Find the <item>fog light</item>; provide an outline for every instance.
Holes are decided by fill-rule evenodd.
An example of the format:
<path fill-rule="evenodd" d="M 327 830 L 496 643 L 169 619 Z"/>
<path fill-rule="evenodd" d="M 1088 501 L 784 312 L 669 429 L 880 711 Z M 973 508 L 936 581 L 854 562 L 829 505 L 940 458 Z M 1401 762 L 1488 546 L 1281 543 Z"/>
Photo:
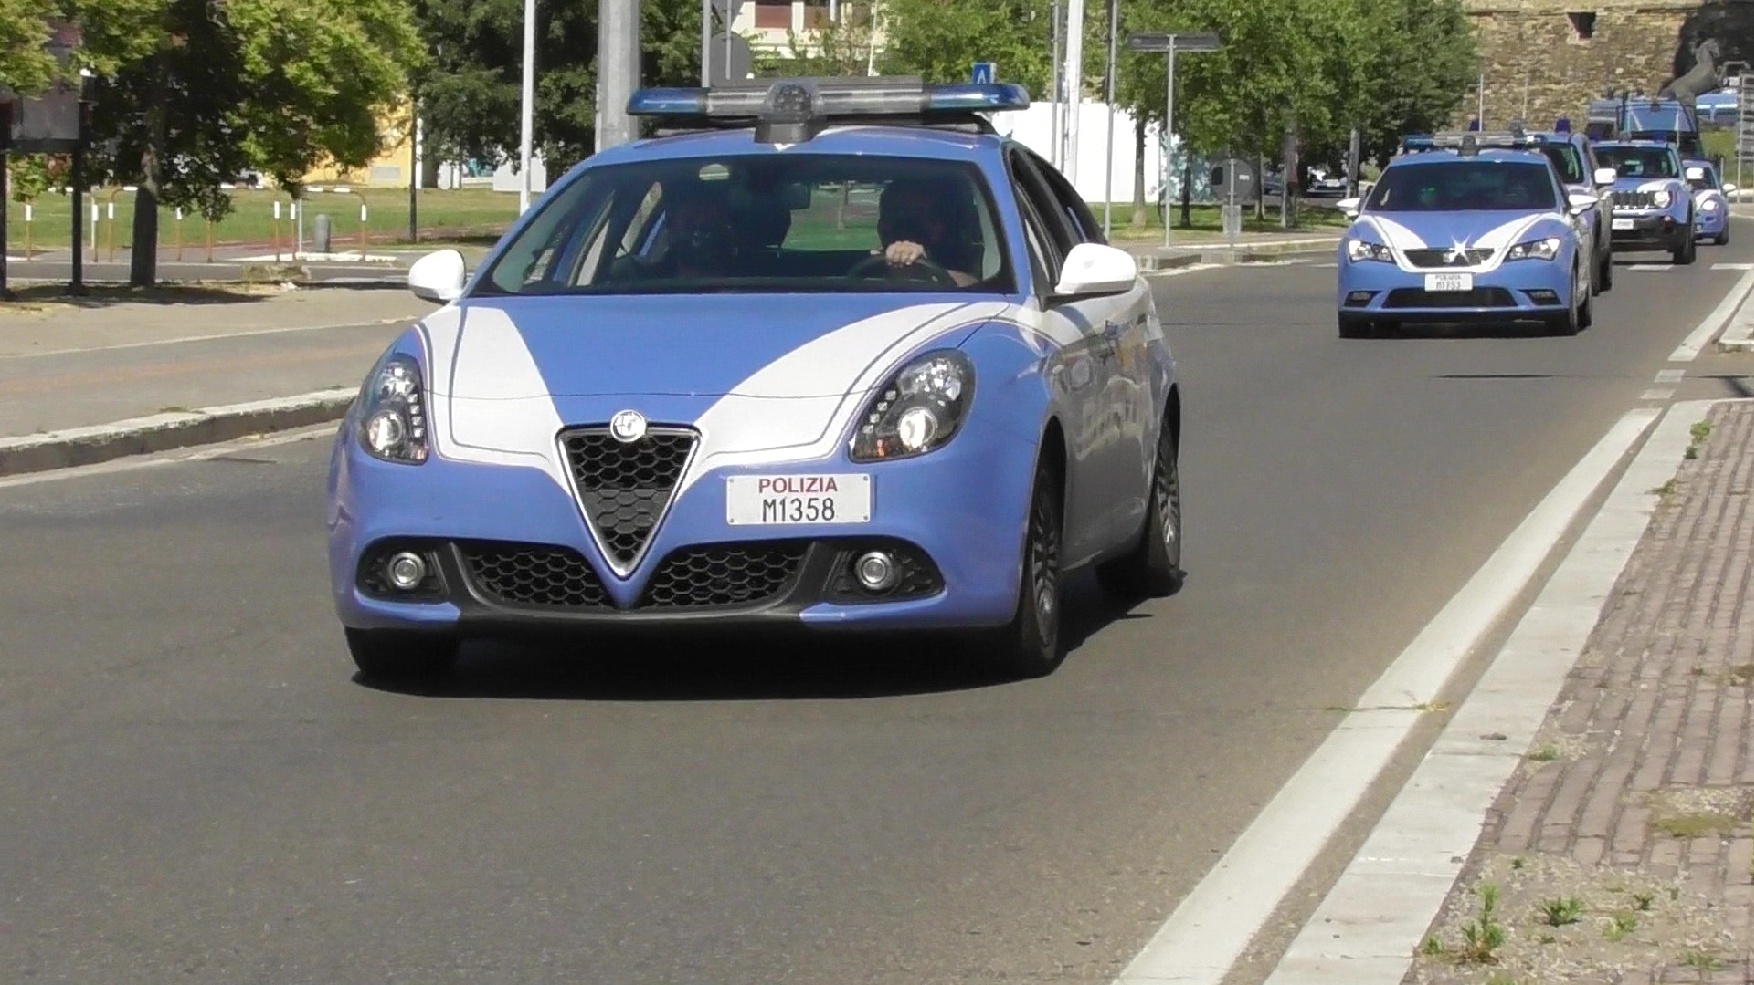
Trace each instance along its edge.
<path fill-rule="evenodd" d="M 1526 292 L 1533 303 L 1541 305 L 1551 305 L 1559 303 L 1559 296 L 1556 291 L 1546 290 L 1531 290 Z"/>
<path fill-rule="evenodd" d="M 420 585 L 427 575 L 427 566 L 425 560 L 418 555 L 406 551 L 392 556 L 386 566 L 386 578 L 392 586 L 401 591 L 412 591 Z"/>
<path fill-rule="evenodd" d="M 1348 292 L 1345 303 L 1352 306 L 1365 305 L 1371 300 L 1374 292 L 1358 290 Z"/>
<path fill-rule="evenodd" d="M 897 579 L 897 567 L 892 556 L 885 552 L 873 551 L 864 554 L 857 559 L 854 565 L 854 573 L 862 587 L 869 591 L 880 592 L 893 587 Z"/>

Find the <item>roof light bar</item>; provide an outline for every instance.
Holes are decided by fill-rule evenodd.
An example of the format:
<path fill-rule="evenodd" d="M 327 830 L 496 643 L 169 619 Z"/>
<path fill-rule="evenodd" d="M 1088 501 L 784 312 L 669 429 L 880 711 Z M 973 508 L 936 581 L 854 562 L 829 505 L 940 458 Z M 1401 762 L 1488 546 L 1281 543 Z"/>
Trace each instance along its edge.
<path fill-rule="evenodd" d="M 1542 135 L 1525 133 L 1520 131 L 1498 132 L 1445 132 L 1429 136 L 1430 145 L 1435 147 L 1456 148 L 1470 143 L 1480 148 L 1514 148 L 1538 146 L 1546 142 Z"/>
<path fill-rule="evenodd" d="M 926 84 L 914 76 L 879 76 L 834 78 L 784 78 L 703 88 L 649 88 L 636 91 L 628 102 L 629 115 L 721 125 L 757 125 L 757 139 L 766 142 L 791 142 L 804 139 L 835 119 L 917 119 L 1027 109 L 1031 103 L 1027 90 L 1019 84 Z M 772 141 L 762 133 L 768 130 L 776 136 Z"/>

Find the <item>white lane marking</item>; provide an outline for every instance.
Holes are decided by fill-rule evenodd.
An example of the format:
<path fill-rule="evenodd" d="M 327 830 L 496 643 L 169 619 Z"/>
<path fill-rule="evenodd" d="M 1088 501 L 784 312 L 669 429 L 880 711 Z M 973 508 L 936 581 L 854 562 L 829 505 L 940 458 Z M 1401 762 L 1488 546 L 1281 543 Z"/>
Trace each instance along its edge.
<path fill-rule="evenodd" d="M 1478 641 L 1510 607 L 1601 484 L 1660 413 L 1656 408 L 1639 408 L 1623 416 L 1524 519 L 1476 573 L 1365 692 L 1356 706 L 1288 781 L 1175 911 L 1118 979 L 1115 985 L 1144 985 L 1167 982 L 1217 985 L 1347 818 L 1424 714 L 1417 706 L 1435 697 Z"/>
<path fill-rule="evenodd" d="M 1336 269 L 1340 265 L 1336 262 L 1331 261 L 1327 262 L 1319 263 L 1312 265 L 1318 268 L 1325 269 Z"/>
<path fill-rule="evenodd" d="M 1685 369 L 1670 368 L 1657 371 L 1653 381 L 1658 384 L 1679 384 L 1685 377 L 1686 373 Z"/>
<path fill-rule="evenodd" d="M 1729 321 L 1754 289 L 1754 270 L 1750 270 L 1741 277 L 1720 303 L 1683 341 L 1668 357 L 1669 362 L 1691 362 L 1711 340 Z"/>
<path fill-rule="evenodd" d="M 1658 500 L 1654 491 L 1676 472 L 1689 439 L 1688 428 L 1715 400 L 1674 405 L 1652 435 L 1410 779 L 1267 980 L 1266 985 L 1400 985 L 1413 956 L 1474 847 L 1491 805 L 1522 759 L 1584 647 L 1617 580 L 1644 533 Z"/>
<path fill-rule="evenodd" d="M 207 341 L 354 328 L 368 328 L 401 323 L 412 324 L 420 319 L 420 315 L 363 321 L 329 324 L 271 328 L 254 330 L 217 332 L 212 334 L 184 336 L 166 339 L 77 347 L 21 353 L 0 353 L 0 360 L 20 359 L 182 344 Z"/>
<path fill-rule="evenodd" d="M 1676 269 L 1673 264 L 1661 263 L 1633 263 L 1621 269 L 1642 272 L 1668 272 Z"/>
<path fill-rule="evenodd" d="M 1710 269 L 1713 271 L 1745 271 L 1754 270 L 1754 263 L 1720 262 L 1716 262 L 1711 265 Z"/>
<path fill-rule="evenodd" d="M 1196 263 L 1187 266 L 1164 270 L 1148 271 L 1143 274 L 1148 278 L 1158 278 L 1176 276 L 1184 274 L 1220 268 L 1227 265 L 1215 263 Z"/>
<path fill-rule="evenodd" d="M 144 456 L 128 457 L 86 466 L 29 473 L 0 479 L 0 490 L 46 482 L 57 481 L 214 459 L 257 449 L 264 449 L 320 437 L 333 436 L 340 425 L 339 421 L 258 437 L 249 437 L 193 449 L 170 451 Z"/>
<path fill-rule="evenodd" d="M 1665 401 L 1672 397 L 1675 391 L 1671 386 L 1670 388 L 1649 388 L 1641 394 L 1640 399 L 1644 401 Z"/>

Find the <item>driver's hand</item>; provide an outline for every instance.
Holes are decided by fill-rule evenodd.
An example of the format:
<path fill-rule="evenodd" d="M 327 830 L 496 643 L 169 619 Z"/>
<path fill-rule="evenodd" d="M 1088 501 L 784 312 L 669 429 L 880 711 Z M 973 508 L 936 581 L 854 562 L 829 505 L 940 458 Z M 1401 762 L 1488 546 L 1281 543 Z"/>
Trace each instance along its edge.
<path fill-rule="evenodd" d="M 884 255 L 889 264 L 896 266 L 906 266 L 914 263 L 925 256 L 925 248 L 920 244 L 911 241 L 899 240 L 890 244 L 885 250 Z"/>

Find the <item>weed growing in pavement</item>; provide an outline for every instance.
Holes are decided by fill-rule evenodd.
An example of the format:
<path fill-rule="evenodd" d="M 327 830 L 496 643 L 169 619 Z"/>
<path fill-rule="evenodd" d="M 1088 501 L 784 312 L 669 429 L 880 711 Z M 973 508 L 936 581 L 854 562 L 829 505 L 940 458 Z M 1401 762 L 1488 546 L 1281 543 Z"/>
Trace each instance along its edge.
<path fill-rule="evenodd" d="M 1638 925 L 1638 918 L 1633 914 L 1626 912 L 1618 912 L 1613 915 L 1610 924 L 1604 929 L 1604 936 L 1611 942 L 1619 942 L 1634 931 Z"/>
<path fill-rule="evenodd" d="M 1526 860 L 1522 856 L 1513 857 L 1510 863 L 1512 870 L 1520 870 L 1524 868 L 1526 864 Z"/>
<path fill-rule="evenodd" d="M 1441 939 L 1435 936 L 1427 936 L 1420 946 L 1420 953 L 1427 957 L 1435 958 L 1442 957 L 1447 950 Z"/>
<path fill-rule="evenodd" d="M 1730 686 L 1741 687 L 1746 687 L 1754 682 L 1754 664 L 1744 664 L 1729 668 L 1726 674 L 1726 681 Z"/>
<path fill-rule="evenodd" d="M 1505 944 L 1507 936 L 1506 929 L 1497 917 L 1499 894 L 1498 887 L 1492 883 L 1481 884 L 1478 891 L 1481 901 L 1481 909 L 1478 916 L 1461 927 L 1463 943 L 1457 954 L 1457 959 L 1463 962 L 1487 964 L 1496 962 L 1498 950 Z"/>
<path fill-rule="evenodd" d="M 1697 837 L 1708 834 L 1727 831 L 1736 825 L 1738 819 L 1726 813 L 1711 811 L 1666 815 L 1653 822 L 1653 828 L 1672 837 L 1684 839 Z"/>
<path fill-rule="evenodd" d="M 1528 759 L 1533 762 L 1549 762 L 1557 760 L 1560 754 L 1558 748 L 1554 745 L 1549 743 L 1529 753 Z"/>
<path fill-rule="evenodd" d="M 1651 493 L 1661 498 L 1665 499 L 1673 495 L 1679 491 L 1679 480 L 1676 478 L 1671 478 L 1661 485 L 1651 490 Z"/>
<path fill-rule="evenodd" d="M 1647 911 L 1651 909 L 1655 898 L 1653 893 L 1647 892 L 1639 892 L 1632 894 L 1637 907 L 1641 911 Z"/>
<path fill-rule="evenodd" d="M 1548 900 L 1542 904 L 1545 924 L 1552 927 L 1568 926 L 1581 920 L 1584 908 L 1584 900 L 1575 896 Z"/>
<path fill-rule="evenodd" d="M 1714 426 L 1708 420 L 1700 420 L 1692 425 L 1689 432 L 1693 443 L 1697 445 L 1705 443 Z"/>

